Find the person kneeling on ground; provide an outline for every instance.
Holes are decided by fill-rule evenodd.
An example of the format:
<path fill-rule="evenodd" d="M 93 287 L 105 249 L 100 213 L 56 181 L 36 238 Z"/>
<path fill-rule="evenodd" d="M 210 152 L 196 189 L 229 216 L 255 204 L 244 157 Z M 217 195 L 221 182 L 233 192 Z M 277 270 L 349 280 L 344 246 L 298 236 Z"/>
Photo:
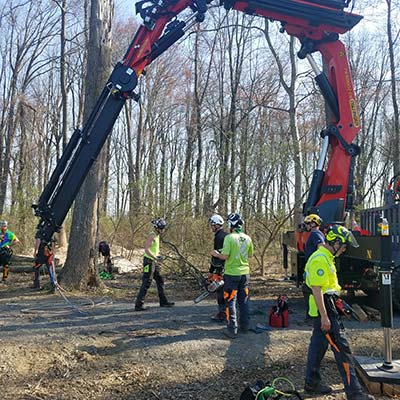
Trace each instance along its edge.
<path fill-rule="evenodd" d="M 160 305 L 162 307 L 170 307 L 174 305 L 174 302 L 169 302 L 166 297 L 164 290 L 164 281 L 160 272 L 160 265 L 162 262 L 162 258 L 159 254 L 160 244 L 160 237 L 166 227 L 166 223 L 162 218 L 158 218 L 152 221 L 154 231 L 149 234 L 145 246 L 145 252 L 143 262 L 143 274 L 141 287 L 136 299 L 135 306 L 135 311 L 145 311 L 144 303 L 146 294 L 151 285 L 152 279 L 156 281 Z"/>

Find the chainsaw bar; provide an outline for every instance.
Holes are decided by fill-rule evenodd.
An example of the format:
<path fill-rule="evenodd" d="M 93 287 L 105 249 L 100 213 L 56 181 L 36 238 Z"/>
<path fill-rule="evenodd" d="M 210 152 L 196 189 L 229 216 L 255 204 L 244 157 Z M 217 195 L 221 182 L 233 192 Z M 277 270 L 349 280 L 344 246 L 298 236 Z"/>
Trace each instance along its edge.
<path fill-rule="evenodd" d="M 208 291 L 206 291 L 204 292 L 200 295 L 194 299 L 194 303 L 196 304 L 202 301 L 206 298 L 212 293 Z"/>

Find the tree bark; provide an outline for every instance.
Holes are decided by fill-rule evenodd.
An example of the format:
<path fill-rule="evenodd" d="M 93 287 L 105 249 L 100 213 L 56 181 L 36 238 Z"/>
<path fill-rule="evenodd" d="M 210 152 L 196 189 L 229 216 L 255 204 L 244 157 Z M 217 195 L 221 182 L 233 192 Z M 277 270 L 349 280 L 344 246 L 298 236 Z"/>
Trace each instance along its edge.
<path fill-rule="evenodd" d="M 97 218 L 97 211 L 98 192 L 101 187 L 102 162 L 97 161 L 93 165 L 82 186 L 75 202 L 73 214 L 69 245 L 63 276 L 61 278 L 64 286 L 71 288 L 79 288 L 88 276 L 88 271 L 94 270 L 95 237 Z M 89 36 L 87 67 L 85 85 L 84 122 L 87 120 L 109 75 L 111 60 L 111 24 L 114 6 L 113 0 L 91 0 L 90 5 Z M 98 274 L 93 274 L 94 282 L 98 284 Z M 100 161 L 105 156 L 104 148 L 99 157 Z"/>

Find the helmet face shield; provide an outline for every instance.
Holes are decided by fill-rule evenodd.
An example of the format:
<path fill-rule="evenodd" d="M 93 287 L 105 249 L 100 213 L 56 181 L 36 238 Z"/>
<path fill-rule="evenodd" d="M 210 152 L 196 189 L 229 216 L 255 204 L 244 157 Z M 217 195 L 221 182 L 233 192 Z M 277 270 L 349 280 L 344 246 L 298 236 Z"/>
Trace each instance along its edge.
<path fill-rule="evenodd" d="M 348 245 L 349 243 L 352 247 L 357 248 L 359 247 L 359 243 L 357 241 L 355 237 L 351 231 L 348 231 L 349 235 L 348 240 L 347 239 Z"/>

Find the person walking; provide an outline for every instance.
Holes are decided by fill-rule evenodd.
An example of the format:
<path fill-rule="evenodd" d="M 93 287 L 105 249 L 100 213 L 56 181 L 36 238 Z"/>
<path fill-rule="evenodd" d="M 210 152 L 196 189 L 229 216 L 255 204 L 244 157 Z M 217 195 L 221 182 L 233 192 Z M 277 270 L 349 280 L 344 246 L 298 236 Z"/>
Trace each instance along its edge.
<path fill-rule="evenodd" d="M 49 294 L 55 293 L 57 282 L 55 268 L 53 247 L 55 240 L 53 239 L 48 243 L 42 240 L 38 237 L 35 238 L 34 255 L 34 260 L 35 258 L 33 269 L 34 275 L 34 279 L 33 284 L 31 288 L 35 290 L 40 290 L 40 269 L 42 265 L 46 265 L 47 270 L 49 275 L 50 281 L 51 286 L 49 290 Z"/>
<path fill-rule="evenodd" d="M 11 247 L 20 242 L 19 241 L 16 235 L 8 229 L 8 222 L 4 220 L 0 222 L 0 263 L 3 267 L 3 271 L 2 282 L 5 283 L 7 282 L 9 274 L 9 268 L 11 257 L 13 252 Z"/>
<path fill-rule="evenodd" d="M 142 284 L 136 299 L 135 306 L 135 311 L 143 311 L 147 309 L 144 306 L 145 297 L 153 279 L 156 281 L 160 307 L 172 307 L 175 303 L 167 300 L 164 290 L 164 281 L 160 271 L 160 266 L 162 263 L 162 258 L 159 253 L 160 245 L 160 235 L 163 234 L 164 230 L 167 226 L 165 221 L 161 218 L 157 218 L 152 221 L 154 231 L 149 234 L 145 244 L 145 251 L 143 261 L 143 267 Z"/>
<path fill-rule="evenodd" d="M 223 229 L 224 220 L 220 215 L 216 214 L 209 218 L 209 225 L 211 230 L 214 234 L 214 249 L 220 253 L 222 251 L 224 240 L 227 234 Z M 223 278 L 224 272 L 224 267 L 225 261 L 218 258 L 214 256 L 212 251 L 211 256 L 211 260 L 208 279 L 209 281 L 213 279 L 213 276 L 220 280 Z M 217 297 L 218 313 L 211 319 L 218 322 L 222 322 L 226 321 L 225 303 L 224 294 L 224 290 L 223 285 L 216 290 Z"/>
<path fill-rule="evenodd" d="M 227 326 L 223 331 L 224 335 L 232 339 L 236 338 L 238 334 L 238 328 L 244 333 L 248 331 L 250 323 L 248 298 L 249 294 L 249 281 L 250 277 L 249 270 L 249 259 L 253 254 L 253 243 L 251 238 L 243 232 L 244 221 L 238 213 L 232 213 L 227 217 L 230 233 L 225 237 L 223 247 L 221 252 L 213 250 L 213 256 L 225 261 L 224 286 L 224 295 L 226 306 Z M 239 307 L 239 324 L 237 319 L 236 301 Z"/>
<path fill-rule="evenodd" d="M 333 225 L 327 229 L 325 244 L 321 245 L 310 257 L 305 268 L 305 275 L 306 283 L 312 292 L 309 298 L 309 314 L 313 319 L 313 331 L 308 351 L 304 392 L 314 395 L 319 394 L 325 395 L 331 393 L 332 389 L 321 383 L 320 366 L 329 344 L 333 353 L 344 385 L 344 389 L 348 400 L 373 400 L 374 397 L 363 392 L 361 385 L 356 375 L 349 344 L 344 334 L 343 327 L 335 303 L 340 293 L 341 288 L 338 282 L 334 258 L 346 251 L 348 245 L 358 248 L 358 244 L 352 233 L 344 227 L 339 225 Z"/>
<path fill-rule="evenodd" d="M 307 230 L 310 234 L 306 243 L 304 252 L 305 258 L 306 263 L 313 252 L 314 253 L 325 241 L 325 237 L 323 233 L 320 229 L 320 227 L 323 221 L 317 214 L 308 214 L 304 219 L 304 223 Z"/>

